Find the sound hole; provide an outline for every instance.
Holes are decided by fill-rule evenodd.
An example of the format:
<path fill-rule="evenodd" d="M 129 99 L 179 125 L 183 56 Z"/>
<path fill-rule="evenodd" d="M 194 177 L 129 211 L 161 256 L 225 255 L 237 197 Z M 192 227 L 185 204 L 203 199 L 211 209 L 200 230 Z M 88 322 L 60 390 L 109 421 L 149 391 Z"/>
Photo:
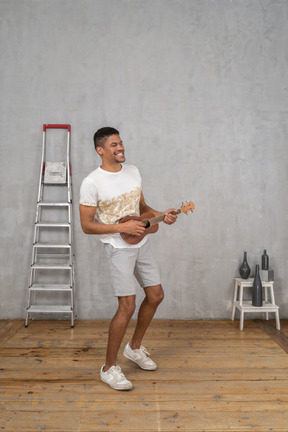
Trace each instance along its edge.
<path fill-rule="evenodd" d="M 144 225 L 147 230 L 150 226 L 150 224 L 149 220 L 143 220 L 142 222 Z"/>

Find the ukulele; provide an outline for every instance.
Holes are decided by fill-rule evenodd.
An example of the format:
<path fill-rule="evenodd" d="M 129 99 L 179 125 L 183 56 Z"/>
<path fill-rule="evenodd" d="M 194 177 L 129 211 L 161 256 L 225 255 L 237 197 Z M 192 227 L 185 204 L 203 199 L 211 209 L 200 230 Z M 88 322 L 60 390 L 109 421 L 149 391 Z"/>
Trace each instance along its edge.
<path fill-rule="evenodd" d="M 140 217 L 134 216 L 127 216 L 121 219 L 120 219 L 119 223 L 123 223 L 128 221 L 132 219 L 132 220 L 136 220 L 140 221 L 144 224 L 145 228 L 144 233 L 139 236 L 123 233 L 120 234 L 123 240 L 130 245 L 134 245 L 139 243 L 147 234 L 151 234 L 157 232 L 159 227 L 159 222 L 161 222 L 165 219 L 166 213 L 155 217 L 152 212 L 145 212 Z M 171 212 L 171 214 L 178 214 L 183 213 L 187 215 L 189 212 L 193 212 L 195 208 L 195 204 L 191 201 L 181 205 L 179 209 L 174 212 Z"/>

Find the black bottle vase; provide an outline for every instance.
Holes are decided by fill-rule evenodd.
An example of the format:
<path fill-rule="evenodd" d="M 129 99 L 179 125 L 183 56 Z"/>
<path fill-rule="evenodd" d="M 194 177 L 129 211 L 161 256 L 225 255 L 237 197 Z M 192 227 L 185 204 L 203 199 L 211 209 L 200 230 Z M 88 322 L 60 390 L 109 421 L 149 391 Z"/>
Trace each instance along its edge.
<path fill-rule="evenodd" d="M 261 260 L 262 262 L 262 270 L 268 270 L 269 268 L 269 256 L 267 254 L 266 250 L 264 250 Z"/>
<path fill-rule="evenodd" d="M 248 278 L 250 274 L 251 270 L 248 264 L 247 257 L 247 252 L 244 252 L 244 256 L 243 261 L 239 269 L 239 272 L 242 279 L 248 279 Z"/>
<path fill-rule="evenodd" d="M 259 271 L 259 265 L 256 265 L 255 270 L 255 275 L 253 283 L 252 292 L 252 306 L 259 307 L 260 307 L 263 305 L 262 292 L 262 285 L 260 276 Z"/>

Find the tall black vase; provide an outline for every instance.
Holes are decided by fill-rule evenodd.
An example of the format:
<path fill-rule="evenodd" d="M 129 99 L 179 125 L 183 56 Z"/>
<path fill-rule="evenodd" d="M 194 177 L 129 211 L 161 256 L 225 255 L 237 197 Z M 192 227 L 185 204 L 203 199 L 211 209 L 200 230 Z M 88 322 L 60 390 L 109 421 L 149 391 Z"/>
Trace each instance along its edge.
<path fill-rule="evenodd" d="M 242 279 L 248 279 L 248 278 L 250 274 L 251 270 L 248 264 L 247 257 L 247 252 L 244 252 L 244 256 L 243 261 L 239 269 L 239 272 Z"/>
<path fill-rule="evenodd" d="M 263 305 L 262 292 L 262 285 L 260 276 L 259 271 L 259 265 L 256 265 L 255 270 L 255 275 L 253 283 L 252 292 L 252 305 L 256 307 L 260 307 Z"/>

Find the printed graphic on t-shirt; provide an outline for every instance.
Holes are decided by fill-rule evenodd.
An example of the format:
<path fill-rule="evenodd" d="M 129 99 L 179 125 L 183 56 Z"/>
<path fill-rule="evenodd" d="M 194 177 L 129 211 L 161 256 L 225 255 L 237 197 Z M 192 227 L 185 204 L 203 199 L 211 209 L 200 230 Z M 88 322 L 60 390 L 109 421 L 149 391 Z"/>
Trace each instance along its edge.
<path fill-rule="evenodd" d="M 136 187 L 131 191 L 127 193 L 122 194 L 116 197 L 112 198 L 112 200 L 100 201 L 97 204 L 97 216 L 100 221 L 107 224 L 114 224 L 120 219 L 128 215 L 133 216 L 139 216 L 139 206 L 141 191 L 141 187 Z"/>

